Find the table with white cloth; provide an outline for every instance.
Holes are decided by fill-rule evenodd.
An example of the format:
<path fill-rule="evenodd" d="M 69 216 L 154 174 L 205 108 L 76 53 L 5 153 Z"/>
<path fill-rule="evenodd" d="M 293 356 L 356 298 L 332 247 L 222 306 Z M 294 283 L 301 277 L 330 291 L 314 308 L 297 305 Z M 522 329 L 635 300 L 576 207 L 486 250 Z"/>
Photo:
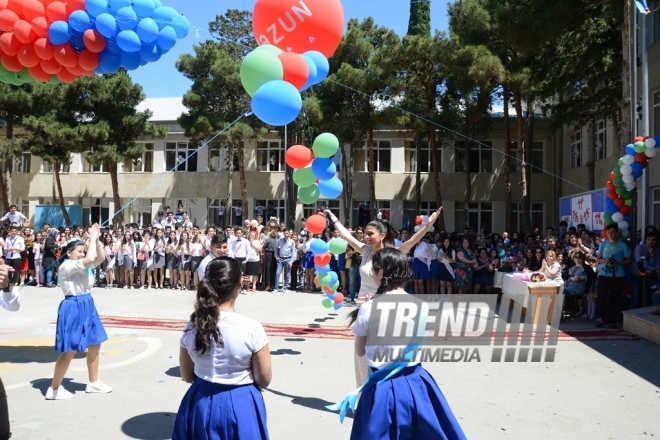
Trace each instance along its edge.
<path fill-rule="evenodd" d="M 550 302 L 547 319 L 541 319 L 540 315 L 542 307 L 541 301 L 537 299 L 533 317 L 534 325 L 542 321 L 546 320 L 548 324 L 550 323 L 555 302 L 556 295 L 563 293 L 563 283 L 551 281 L 539 282 L 529 282 L 517 280 L 513 278 L 513 274 L 505 273 L 502 276 L 502 290 L 503 298 L 507 298 L 519 304 L 523 307 L 525 313 L 529 303 L 529 296 L 532 295 L 539 295 L 550 295 Z"/>
<path fill-rule="evenodd" d="M 503 276 L 507 273 L 505 272 L 501 272 L 498 270 L 494 271 L 493 288 L 498 289 L 502 289 L 503 285 Z"/>

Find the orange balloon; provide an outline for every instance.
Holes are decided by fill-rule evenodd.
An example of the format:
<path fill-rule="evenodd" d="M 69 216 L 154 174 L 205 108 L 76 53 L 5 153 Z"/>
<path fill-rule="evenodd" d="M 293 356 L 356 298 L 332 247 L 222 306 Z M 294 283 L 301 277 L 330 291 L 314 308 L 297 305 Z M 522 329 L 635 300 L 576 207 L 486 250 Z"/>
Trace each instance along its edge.
<path fill-rule="evenodd" d="M 14 12 L 5 8 L 4 10 L 0 10 L 0 30 L 4 32 L 8 32 L 12 31 L 14 24 L 19 20 L 19 16 Z"/>
<path fill-rule="evenodd" d="M 319 51 L 329 59 L 340 44 L 344 28 L 344 15 L 341 0 L 266 0 L 257 0 L 253 12 L 252 18 L 254 35 L 259 45 L 270 44 L 288 52 L 293 52 L 301 54 L 308 51 Z"/>
<path fill-rule="evenodd" d="M 41 17 L 37 17 L 33 19 L 31 23 L 33 32 L 39 37 L 48 37 L 48 23 L 46 17 L 42 16 Z"/>
<path fill-rule="evenodd" d="M 19 40 L 23 43 L 28 44 L 34 41 L 37 36 L 33 31 L 31 23 L 24 20 L 18 20 L 14 26 L 14 33 Z"/>
<path fill-rule="evenodd" d="M 306 83 L 309 76 L 309 67 L 302 55 L 292 52 L 283 52 L 278 56 L 283 66 L 284 73 L 283 80 L 290 83 L 299 90 L 303 88 Z"/>
<path fill-rule="evenodd" d="M 51 75 L 47 73 L 42 69 L 40 65 L 35 65 L 37 66 L 30 67 L 29 66 L 28 71 L 33 78 L 38 81 L 47 82 L 51 79 Z"/>
<path fill-rule="evenodd" d="M 46 16 L 49 22 L 51 23 L 55 21 L 61 20 L 66 21 L 68 18 L 68 16 L 65 3 L 59 1 L 55 1 L 51 3 L 46 7 Z"/>
<path fill-rule="evenodd" d="M 62 69 L 58 74 L 57 72 L 57 76 L 60 81 L 64 83 L 70 83 L 76 80 L 79 76 L 75 75 L 71 73 L 67 70 L 66 69 Z"/>
<path fill-rule="evenodd" d="M 306 223 L 306 227 L 310 234 L 321 234 L 326 227 L 327 222 L 324 216 L 318 214 L 314 214 L 307 219 Z"/>
<path fill-rule="evenodd" d="M 18 59 L 21 64 L 26 67 L 32 67 L 36 66 L 41 62 L 35 51 L 33 45 L 23 45 L 19 50 L 17 56 Z"/>
<path fill-rule="evenodd" d="M 63 68 L 63 66 L 57 62 L 54 58 L 47 60 L 43 60 L 40 62 L 40 66 L 44 71 L 45 72 L 52 75 L 59 73 Z"/>
<path fill-rule="evenodd" d="M 334 301 L 334 303 L 335 305 L 342 304 L 344 300 L 344 295 L 340 292 L 338 292 Z"/>
<path fill-rule="evenodd" d="M 16 56 L 3 55 L 0 57 L 1 63 L 6 70 L 13 72 L 18 72 L 22 70 L 23 66 L 20 62 Z"/>
<path fill-rule="evenodd" d="M 285 160 L 287 164 L 292 168 L 297 169 L 303 168 L 310 164 L 314 158 L 314 155 L 311 149 L 302 145 L 294 145 L 287 149 L 285 156 Z"/>
<path fill-rule="evenodd" d="M 92 52 L 99 53 L 103 51 L 106 45 L 106 41 L 104 37 L 94 29 L 87 29 L 83 34 L 83 42 L 86 48 Z"/>
<path fill-rule="evenodd" d="M 77 10 L 84 10 L 85 8 L 85 0 L 66 0 L 65 6 L 67 11 L 69 15 L 73 12 Z"/>
<path fill-rule="evenodd" d="M 16 37 L 13 33 L 9 32 L 0 35 L 0 48 L 4 54 L 11 56 L 16 56 L 22 44 Z"/>
<path fill-rule="evenodd" d="M 27 0 L 23 6 L 23 15 L 27 21 L 31 22 L 34 18 L 45 16 L 45 8 L 43 4 L 37 0 Z"/>
<path fill-rule="evenodd" d="M 78 65 L 78 56 L 74 48 L 69 44 L 65 44 L 55 48 L 54 55 L 55 60 L 65 67 L 72 67 Z"/>
<path fill-rule="evenodd" d="M 80 76 L 81 76 L 87 71 L 79 65 L 75 65 L 77 66 L 67 67 L 66 66 L 66 70 L 67 70 L 71 73 L 79 77 Z"/>
<path fill-rule="evenodd" d="M 89 50 L 84 50 L 79 53 L 79 64 L 82 69 L 88 71 L 92 71 L 98 66 L 99 62 L 99 55 Z"/>
<path fill-rule="evenodd" d="M 49 60 L 53 58 L 54 54 L 54 46 L 49 42 L 47 38 L 39 38 L 34 42 L 34 46 L 35 52 L 40 59 L 45 60 Z"/>

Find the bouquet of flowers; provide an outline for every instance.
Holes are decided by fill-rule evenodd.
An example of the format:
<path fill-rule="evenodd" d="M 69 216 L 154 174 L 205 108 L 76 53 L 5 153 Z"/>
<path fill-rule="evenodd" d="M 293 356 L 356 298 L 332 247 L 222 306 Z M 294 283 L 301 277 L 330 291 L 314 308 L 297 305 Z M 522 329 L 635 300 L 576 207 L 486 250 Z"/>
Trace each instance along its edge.
<path fill-rule="evenodd" d="M 536 272 L 532 274 L 530 278 L 530 281 L 535 283 L 542 282 L 546 281 L 546 278 L 544 274 L 539 272 Z"/>

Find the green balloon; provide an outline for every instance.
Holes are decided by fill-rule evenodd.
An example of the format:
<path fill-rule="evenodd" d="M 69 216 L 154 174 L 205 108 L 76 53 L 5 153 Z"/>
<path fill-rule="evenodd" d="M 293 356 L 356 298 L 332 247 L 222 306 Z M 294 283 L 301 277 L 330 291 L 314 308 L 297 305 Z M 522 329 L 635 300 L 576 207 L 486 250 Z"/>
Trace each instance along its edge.
<path fill-rule="evenodd" d="M 613 169 L 613 174 L 614 172 L 615 176 L 620 177 L 622 176 L 622 174 L 620 170 L 620 166 L 619 168 L 618 166 Z"/>
<path fill-rule="evenodd" d="M 624 182 L 622 178 L 623 177 L 616 177 L 613 182 L 616 187 L 619 188 L 624 186 Z"/>
<path fill-rule="evenodd" d="M 623 159 L 619 159 L 618 162 L 618 166 L 620 167 L 624 165 L 625 163 L 624 164 Z"/>
<path fill-rule="evenodd" d="M 326 299 L 323 299 L 322 304 L 324 308 L 332 308 L 334 304 L 333 301 L 328 298 L 324 298 Z"/>
<path fill-rule="evenodd" d="M 606 224 L 612 221 L 612 215 L 608 213 L 605 213 L 603 216 L 604 221 Z"/>
<path fill-rule="evenodd" d="M 260 87 L 268 82 L 276 80 L 282 80 L 284 75 L 284 70 L 281 62 L 276 55 L 266 50 L 255 50 L 248 54 L 243 60 L 240 69 L 240 76 L 241 82 L 248 95 L 253 96 Z"/>
<path fill-rule="evenodd" d="M 641 153 L 645 152 L 646 148 L 645 143 L 643 142 L 638 142 L 634 144 L 634 149 L 636 153 Z"/>
<path fill-rule="evenodd" d="M 625 205 L 631 207 L 632 207 L 632 199 L 629 199 L 625 200 Z"/>
<path fill-rule="evenodd" d="M 339 141 L 335 135 L 330 133 L 322 133 L 314 140 L 313 144 L 312 149 L 314 153 L 315 157 L 329 158 L 335 155 L 339 148 Z"/>
<path fill-rule="evenodd" d="M 620 196 L 624 196 L 628 191 L 625 187 L 617 187 L 616 189 L 616 193 Z"/>
<path fill-rule="evenodd" d="M 49 79 L 48 83 L 53 84 L 60 84 L 61 82 L 57 76 L 56 75 L 52 75 L 50 81 Z"/>
<path fill-rule="evenodd" d="M 276 56 L 284 52 L 283 50 L 273 45 L 267 44 L 260 46 L 254 51 L 263 51 L 276 55 Z"/>
<path fill-rule="evenodd" d="M 300 187 L 308 187 L 314 184 L 316 180 L 316 178 L 313 173 L 311 167 L 307 167 L 299 169 L 293 171 L 293 179 L 294 183 Z"/>
<path fill-rule="evenodd" d="M 20 72 L 16 73 L 16 77 L 21 81 L 24 83 L 34 82 L 34 79 L 30 74 L 27 68 L 24 67 Z"/>
<path fill-rule="evenodd" d="M 331 279 L 330 273 L 329 272 L 327 273 L 319 274 L 318 277 L 318 283 L 322 286 L 329 286 Z"/>
<path fill-rule="evenodd" d="M 337 291 L 338 287 L 339 289 L 340 283 L 338 280 L 334 285 L 330 286 L 329 285 L 329 289 L 333 291 Z"/>
<path fill-rule="evenodd" d="M 17 74 L 13 73 L 9 75 L 6 75 L 5 77 L 6 83 L 17 86 L 20 86 L 24 83 L 15 75 Z"/>
<path fill-rule="evenodd" d="M 334 238 L 328 243 L 329 247 L 329 252 L 333 254 L 338 255 L 346 252 L 347 242 L 344 240 L 340 238 Z"/>
<path fill-rule="evenodd" d="M 298 193 L 298 199 L 304 204 L 313 204 L 319 199 L 320 195 L 317 185 L 311 185 L 311 186 L 299 188 Z"/>
<path fill-rule="evenodd" d="M 622 195 L 620 196 L 625 200 L 632 200 L 632 194 L 631 192 L 626 190 L 626 192 Z"/>

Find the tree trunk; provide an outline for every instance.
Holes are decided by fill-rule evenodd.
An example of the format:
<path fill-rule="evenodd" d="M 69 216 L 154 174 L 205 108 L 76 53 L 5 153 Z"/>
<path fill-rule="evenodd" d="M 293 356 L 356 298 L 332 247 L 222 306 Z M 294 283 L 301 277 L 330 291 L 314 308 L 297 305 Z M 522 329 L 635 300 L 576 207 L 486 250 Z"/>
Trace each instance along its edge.
<path fill-rule="evenodd" d="M 59 204 L 66 226 L 69 227 L 71 226 L 70 219 L 65 207 L 60 175 L 59 170 L 59 163 L 55 162 L 53 165 L 53 170 L 55 181 L 57 188 L 59 199 Z"/>
<path fill-rule="evenodd" d="M 623 140 L 622 142 L 621 132 L 617 129 L 618 125 L 618 112 L 616 111 L 612 111 L 611 119 L 614 128 L 613 133 L 614 131 L 614 141 L 615 145 L 622 145 Z M 629 143 L 627 140 L 626 144 Z"/>
<path fill-rule="evenodd" d="M 532 184 L 531 159 L 534 137 L 535 115 L 533 104 L 533 101 L 529 101 L 526 106 L 527 110 L 526 126 L 524 147 L 525 149 L 526 169 L 527 198 L 521 201 L 523 203 L 522 212 L 526 217 L 530 219 L 530 231 L 536 226 L 542 227 L 542 225 L 531 225 L 531 202 L 530 189 Z"/>
<path fill-rule="evenodd" d="M 620 136 L 623 142 L 619 142 L 615 144 L 614 153 L 619 158 L 622 154 L 622 145 L 632 142 L 632 133 L 633 117 L 631 109 L 632 101 L 632 86 L 631 69 L 632 63 L 637 61 L 632 59 L 631 48 L 631 19 L 632 15 L 631 0 L 624 0 L 623 22 L 621 27 L 622 41 L 622 94 L 622 98 L 619 104 L 622 118 Z"/>
<path fill-rule="evenodd" d="M 5 166 L 5 170 L 2 180 L 0 188 L 4 212 L 9 212 L 9 207 L 12 202 L 12 171 L 13 163 L 12 161 L 13 157 L 4 157 Z M 13 123 L 11 120 L 7 120 L 6 125 L 6 140 L 13 139 Z"/>
<path fill-rule="evenodd" d="M 472 147 L 472 143 L 473 142 L 469 141 L 464 144 L 466 145 L 465 152 L 466 161 L 465 162 L 465 184 L 466 186 L 463 207 L 464 220 L 465 224 L 464 227 L 474 227 L 478 232 L 479 228 L 479 225 L 469 225 L 469 205 L 471 198 L 471 187 L 470 158 L 470 154 Z"/>
<path fill-rule="evenodd" d="M 430 131 L 430 144 L 434 183 L 436 203 L 437 207 L 442 206 L 443 202 L 442 195 L 442 191 L 440 179 L 440 174 L 438 158 L 438 153 L 436 143 L 436 133 L 433 127 Z M 436 229 L 439 231 L 446 231 L 444 212 L 444 209 L 436 222 Z"/>
<path fill-rule="evenodd" d="M 341 174 L 344 187 L 342 194 L 344 205 L 344 215 L 343 224 L 348 227 L 353 225 L 352 212 L 353 212 L 352 205 L 352 195 L 353 185 L 352 174 L 354 162 L 353 156 L 351 153 L 351 143 L 343 143 L 341 146 Z"/>
<path fill-rule="evenodd" d="M 233 226 L 231 219 L 232 219 L 233 209 L 233 202 L 232 198 L 233 188 L 233 180 L 234 164 L 233 160 L 234 156 L 234 147 L 232 142 L 228 142 L 227 150 L 228 150 L 227 162 L 228 182 L 226 209 L 226 213 L 225 217 L 227 226 Z"/>
<path fill-rule="evenodd" d="M 595 132 L 596 128 L 596 122 L 594 117 L 588 125 L 587 146 L 587 161 L 586 165 L 587 169 L 587 187 L 590 191 L 595 189 L 595 152 L 596 136 Z"/>
<path fill-rule="evenodd" d="M 122 206 L 119 195 L 118 184 L 118 168 L 116 163 L 109 163 L 108 166 L 111 179 L 112 195 L 113 193 L 114 212 L 113 219 L 117 225 L 123 225 L 124 221 L 123 211 L 121 211 Z M 61 198 L 59 203 L 63 203 Z"/>
<path fill-rule="evenodd" d="M 11 180 L 11 176 L 6 177 L 7 171 L 0 177 L 0 197 L 2 198 L 2 202 L 3 212 L 9 212 L 9 205 L 10 207 L 7 185 L 6 186 L 7 179 Z M 11 167 L 11 162 L 9 159 L 5 159 L 4 162 L 5 167 L 5 171 Z"/>
<path fill-rule="evenodd" d="M 515 91 L 514 96 L 517 124 L 517 138 L 518 148 L 519 170 L 521 190 L 521 198 L 520 202 L 522 223 L 521 225 L 522 229 L 521 233 L 523 234 L 531 232 L 530 225 L 529 211 L 525 212 L 525 206 L 528 199 L 527 170 L 525 155 L 524 140 L 524 126 L 522 110 L 521 93 L 520 91 Z"/>
<path fill-rule="evenodd" d="M 415 175 L 416 189 L 415 193 L 416 211 L 421 216 L 421 168 L 420 164 L 421 152 L 421 133 L 417 131 L 415 133 L 415 140 L 416 162 L 416 171 Z"/>
<path fill-rule="evenodd" d="M 373 142 L 373 128 L 369 126 L 368 131 L 368 163 L 369 185 L 369 191 L 370 211 L 373 213 L 376 209 L 375 182 L 375 164 Z"/>
<path fill-rule="evenodd" d="M 241 197 L 241 204 L 243 215 L 243 220 L 250 219 L 251 216 L 248 210 L 247 197 L 246 181 L 245 177 L 244 156 L 244 150 L 243 145 L 241 139 L 237 139 L 238 170 L 239 174 L 239 182 Z"/>
<path fill-rule="evenodd" d="M 503 86 L 504 125 L 505 135 L 504 158 L 504 164 L 505 194 L 506 226 L 506 230 L 510 233 L 515 229 L 513 211 L 511 176 L 511 138 L 510 129 L 509 102 L 510 92 L 507 86 Z"/>

